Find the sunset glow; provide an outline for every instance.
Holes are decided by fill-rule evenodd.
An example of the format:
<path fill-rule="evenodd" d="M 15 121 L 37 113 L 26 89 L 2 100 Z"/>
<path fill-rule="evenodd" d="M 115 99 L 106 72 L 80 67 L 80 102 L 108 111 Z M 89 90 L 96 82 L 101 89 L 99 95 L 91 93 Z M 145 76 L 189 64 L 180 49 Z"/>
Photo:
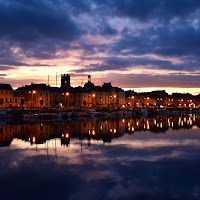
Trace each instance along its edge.
<path fill-rule="evenodd" d="M 2 83 L 10 83 L 14 89 L 23 85 L 32 83 L 48 83 L 48 75 L 51 87 L 56 85 L 56 73 L 58 81 L 57 85 L 60 86 L 60 74 L 71 74 L 71 86 L 78 86 L 87 82 L 87 75 L 90 74 L 95 85 L 101 85 L 105 82 L 111 81 L 113 86 L 117 86 L 125 89 L 132 88 L 140 92 L 144 90 L 148 91 L 166 88 L 167 92 L 171 93 L 175 91 L 180 92 L 189 92 L 195 94 L 200 92 L 200 83 L 199 52 L 200 34 L 199 11 L 200 5 L 199 1 L 169 1 L 165 0 L 161 3 L 158 1 L 119 1 L 115 0 L 105 1 L 88 0 L 84 1 L 35 1 L 8 0 L 0 2 L 1 21 L 0 40 L 1 51 L 0 56 L 0 78 Z"/>

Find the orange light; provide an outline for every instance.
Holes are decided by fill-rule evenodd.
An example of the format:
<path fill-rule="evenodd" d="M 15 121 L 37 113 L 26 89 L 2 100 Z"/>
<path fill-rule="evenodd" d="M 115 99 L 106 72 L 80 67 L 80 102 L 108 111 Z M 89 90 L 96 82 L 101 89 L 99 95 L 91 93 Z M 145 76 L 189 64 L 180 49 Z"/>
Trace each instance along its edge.
<path fill-rule="evenodd" d="M 115 95 L 112 97 L 116 98 L 118 96 Z"/>
<path fill-rule="evenodd" d="M 115 134 L 117 132 L 115 128 L 113 131 Z"/>
<path fill-rule="evenodd" d="M 67 138 L 69 138 L 69 134 L 67 132 L 65 136 Z"/>
<path fill-rule="evenodd" d="M 132 96 L 132 100 L 133 99 L 136 97 Z"/>
<path fill-rule="evenodd" d="M 151 97 L 147 97 L 148 101 L 150 98 Z"/>
<path fill-rule="evenodd" d="M 34 90 L 31 92 L 34 94 L 36 94 L 36 91 Z"/>
<path fill-rule="evenodd" d="M 92 133 L 92 135 L 95 135 L 95 130 L 93 130 Z"/>
<path fill-rule="evenodd" d="M 66 92 L 66 96 L 69 96 L 69 92 Z"/>
<path fill-rule="evenodd" d="M 34 136 L 32 139 L 33 144 L 34 143 L 35 143 L 36 140 Z"/>
<path fill-rule="evenodd" d="M 92 94 L 92 97 L 95 97 L 96 95 L 97 94 Z"/>

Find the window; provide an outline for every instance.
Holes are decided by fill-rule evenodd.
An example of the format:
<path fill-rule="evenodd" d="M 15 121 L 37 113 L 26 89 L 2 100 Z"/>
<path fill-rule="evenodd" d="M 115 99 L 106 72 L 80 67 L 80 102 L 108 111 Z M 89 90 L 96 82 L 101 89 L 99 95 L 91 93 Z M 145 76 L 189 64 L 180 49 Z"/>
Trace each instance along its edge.
<path fill-rule="evenodd" d="M 7 95 L 7 90 L 6 93 Z"/>
<path fill-rule="evenodd" d="M 10 98 L 10 102 L 12 102 L 12 98 Z"/>
<path fill-rule="evenodd" d="M 17 103 L 17 98 L 15 98 L 15 103 Z"/>
<path fill-rule="evenodd" d="M 3 94 L 3 91 L 1 91 L 1 94 Z"/>
<path fill-rule="evenodd" d="M 6 97 L 6 102 L 8 102 L 8 99 Z"/>
<path fill-rule="evenodd" d="M 42 97 L 42 93 L 41 91 L 41 95 Z"/>
<path fill-rule="evenodd" d="M 4 99 L 2 97 L 0 100 L 0 104 L 1 106 L 4 102 Z"/>

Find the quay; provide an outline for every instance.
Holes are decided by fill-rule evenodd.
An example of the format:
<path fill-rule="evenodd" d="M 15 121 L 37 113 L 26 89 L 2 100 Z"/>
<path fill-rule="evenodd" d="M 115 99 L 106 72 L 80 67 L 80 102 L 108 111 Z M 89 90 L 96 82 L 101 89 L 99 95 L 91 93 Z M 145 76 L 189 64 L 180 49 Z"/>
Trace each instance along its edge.
<path fill-rule="evenodd" d="M 74 118 L 78 118 L 83 117 L 88 118 L 109 117 L 116 117 L 120 118 L 133 117 L 149 117 L 162 115 L 163 116 L 179 116 L 183 115 L 196 114 L 196 115 L 200 114 L 200 109 L 196 108 L 191 109 L 187 108 L 166 108 L 162 109 L 158 108 L 141 108 L 127 109 L 121 108 L 113 109 L 85 109 L 76 108 L 72 109 L 39 109 L 25 110 L 27 109 L 21 110 L 0 110 L 0 119 L 34 119 L 32 118 L 39 119 L 45 119 L 47 120 L 59 118 L 65 119 Z"/>

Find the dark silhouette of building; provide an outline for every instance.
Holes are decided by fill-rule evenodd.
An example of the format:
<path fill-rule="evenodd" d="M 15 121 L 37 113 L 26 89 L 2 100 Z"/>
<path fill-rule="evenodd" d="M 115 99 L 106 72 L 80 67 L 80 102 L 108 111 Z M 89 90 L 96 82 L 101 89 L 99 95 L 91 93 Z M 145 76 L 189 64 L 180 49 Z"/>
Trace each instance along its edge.
<path fill-rule="evenodd" d="M 66 89 L 70 87 L 70 75 L 66 74 L 68 75 L 65 74 L 63 75 L 61 75 L 61 88 Z"/>

